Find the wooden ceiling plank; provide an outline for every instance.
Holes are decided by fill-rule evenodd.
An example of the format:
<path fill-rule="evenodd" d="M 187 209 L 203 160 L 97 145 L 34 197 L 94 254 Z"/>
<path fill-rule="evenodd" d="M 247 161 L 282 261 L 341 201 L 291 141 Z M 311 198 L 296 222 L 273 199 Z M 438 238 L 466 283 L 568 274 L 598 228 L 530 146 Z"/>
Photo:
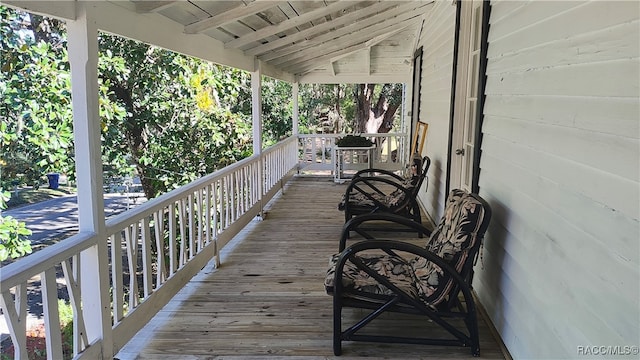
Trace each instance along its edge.
<path fill-rule="evenodd" d="M 341 45 L 332 46 L 331 48 L 325 48 L 313 53 L 310 53 L 304 56 L 304 60 L 300 61 L 300 59 L 292 61 L 281 66 L 284 69 L 293 73 L 301 73 L 310 70 L 319 63 L 344 54 L 350 53 L 368 48 L 366 42 L 357 41 L 350 43 L 341 43 Z M 404 29 L 414 26 L 419 22 L 415 21 L 407 22 L 403 29 Z M 387 28 L 374 32 L 375 36 L 382 35 L 383 31 L 388 30 Z M 325 55 L 318 55 L 323 53 Z"/>
<path fill-rule="evenodd" d="M 344 34 L 341 38 L 335 38 L 320 44 L 316 44 L 303 50 L 296 51 L 293 56 L 286 57 L 284 63 L 282 58 L 271 61 L 272 65 L 287 67 L 299 62 L 313 59 L 326 54 L 334 50 L 340 49 L 344 45 L 354 44 L 366 42 L 390 32 L 392 35 L 407 28 L 406 24 L 402 23 L 414 18 L 411 23 L 415 25 L 415 18 L 422 14 L 422 9 L 415 9 L 392 18 L 388 18 L 382 22 L 378 22 L 374 25 L 366 27 L 358 27 L 358 30 Z M 364 44 L 363 48 L 367 47 Z M 399 27 L 395 26 L 402 25 Z"/>
<path fill-rule="evenodd" d="M 199 21 L 184 27 L 184 32 L 187 34 L 195 34 L 203 32 L 210 28 L 222 26 L 232 22 L 282 4 L 287 2 L 277 1 L 255 1 L 247 5 L 241 5 L 230 10 Z"/>
<path fill-rule="evenodd" d="M 299 32 L 259 46 L 246 50 L 244 54 L 251 55 L 259 55 L 295 42 L 303 39 L 319 32 L 323 32 L 356 20 L 356 19 L 371 15 L 375 13 L 397 5 L 397 3 L 387 2 L 381 2 L 343 16 Z"/>
<path fill-rule="evenodd" d="M 137 13 L 147 13 L 158 12 L 168 8 L 174 5 L 179 1 L 175 0 L 172 0 L 170 1 L 139 1 L 135 3 L 135 8 Z"/>
<path fill-rule="evenodd" d="M 293 18 L 289 19 L 277 24 L 266 27 L 244 36 L 240 37 L 225 44 L 225 48 L 238 48 L 245 45 L 291 29 L 303 24 L 330 14 L 358 4 L 360 2 L 341 1 L 337 1 L 325 7 L 317 9 Z"/>
<path fill-rule="evenodd" d="M 363 19 L 359 21 L 355 21 L 351 24 L 338 29 L 330 33 L 320 35 L 310 39 L 302 41 L 288 47 L 267 53 L 258 57 L 264 61 L 270 61 L 290 54 L 294 54 L 307 49 L 319 46 L 324 42 L 333 40 L 342 36 L 351 34 L 362 28 L 378 24 L 409 10 L 415 11 L 422 10 L 425 5 L 429 5 L 431 3 L 423 3 L 419 7 L 414 3 L 406 3 L 396 8 L 389 9 L 385 12 Z M 281 63 L 287 60 L 281 60 L 279 61 L 274 61 L 274 64 Z"/>

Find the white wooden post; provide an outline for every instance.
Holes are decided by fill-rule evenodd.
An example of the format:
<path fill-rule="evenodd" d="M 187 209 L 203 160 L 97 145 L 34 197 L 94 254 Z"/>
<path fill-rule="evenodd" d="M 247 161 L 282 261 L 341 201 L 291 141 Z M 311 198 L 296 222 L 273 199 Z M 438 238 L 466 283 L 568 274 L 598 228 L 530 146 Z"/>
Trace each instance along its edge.
<path fill-rule="evenodd" d="M 73 120 L 76 161 L 79 225 L 79 232 L 105 233 L 105 225 L 101 152 L 101 130 L 99 114 L 97 65 L 98 57 L 97 26 L 89 3 L 77 2 L 77 19 L 67 22 L 68 40 L 68 53 L 71 69 Z M 81 253 L 81 293 L 83 316 L 86 322 L 86 329 L 89 344 L 97 340 L 102 340 L 102 354 L 105 359 L 113 357 L 110 311 L 107 244 L 105 240 Z"/>
<path fill-rule="evenodd" d="M 261 82 L 261 76 L 260 62 L 256 59 L 255 61 L 254 70 L 251 74 L 252 96 L 252 116 L 253 138 L 253 155 L 260 155 L 260 165 L 258 169 L 258 192 L 260 207 L 260 215 L 262 218 L 264 205 L 262 202 L 263 197 L 265 177 L 264 171 L 265 165 L 262 156 L 262 121 Z"/>
<path fill-rule="evenodd" d="M 296 80 L 292 85 L 293 108 L 292 131 L 292 135 L 295 136 L 299 135 L 299 84 Z"/>

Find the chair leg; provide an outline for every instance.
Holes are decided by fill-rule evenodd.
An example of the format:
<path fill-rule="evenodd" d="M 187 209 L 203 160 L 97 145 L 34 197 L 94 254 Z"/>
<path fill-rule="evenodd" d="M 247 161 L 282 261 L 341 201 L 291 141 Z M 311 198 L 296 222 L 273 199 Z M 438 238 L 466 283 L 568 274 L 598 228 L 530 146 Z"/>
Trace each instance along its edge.
<path fill-rule="evenodd" d="M 336 295 L 334 293 L 334 297 L 333 306 L 334 306 L 333 313 L 334 318 L 333 319 L 333 351 L 335 356 L 340 356 L 342 352 L 341 343 L 342 332 L 341 329 L 341 312 L 342 308 L 340 303 L 340 299 L 336 299 Z"/>

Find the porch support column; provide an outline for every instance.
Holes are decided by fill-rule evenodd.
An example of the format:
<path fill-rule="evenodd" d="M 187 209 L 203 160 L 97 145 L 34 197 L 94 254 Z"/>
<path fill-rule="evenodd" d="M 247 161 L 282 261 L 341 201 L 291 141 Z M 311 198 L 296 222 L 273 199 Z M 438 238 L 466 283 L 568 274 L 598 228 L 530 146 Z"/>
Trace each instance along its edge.
<path fill-rule="evenodd" d="M 256 58 L 254 66 L 254 70 L 251 74 L 252 96 L 252 118 L 253 140 L 253 154 L 260 156 L 260 164 L 257 175 L 259 180 L 257 181 L 260 211 L 260 217 L 263 217 L 263 210 L 264 204 L 262 203 L 265 179 L 266 174 L 264 173 L 265 165 L 262 156 L 262 121 L 261 82 L 261 74 L 260 61 Z"/>
<path fill-rule="evenodd" d="M 292 85 L 293 108 L 292 131 L 292 135 L 295 136 L 299 135 L 299 84 L 296 80 Z"/>
<path fill-rule="evenodd" d="M 72 21 L 67 21 L 68 43 L 68 55 L 71 68 L 72 102 L 78 201 L 79 229 L 80 233 L 96 233 L 102 241 L 80 253 L 80 279 L 82 308 L 89 344 L 101 340 L 101 351 L 104 358 L 113 357 L 110 311 L 107 244 L 105 234 L 105 225 L 101 152 L 101 132 L 99 112 L 97 67 L 98 61 L 98 33 L 95 20 L 89 3 L 77 2 L 77 19 Z"/>

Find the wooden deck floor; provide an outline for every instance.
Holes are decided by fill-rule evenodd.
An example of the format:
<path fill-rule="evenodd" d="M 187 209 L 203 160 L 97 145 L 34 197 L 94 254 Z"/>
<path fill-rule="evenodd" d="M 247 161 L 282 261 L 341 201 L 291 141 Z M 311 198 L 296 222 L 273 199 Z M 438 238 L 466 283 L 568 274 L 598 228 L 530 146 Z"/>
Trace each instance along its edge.
<path fill-rule="evenodd" d="M 325 293 L 323 283 L 329 256 L 337 251 L 339 234 L 343 221 L 343 215 L 336 206 L 346 186 L 332 183 L 331 179 L 296 177 L 286 185 L 284 194 L 278 197 L 267 209 L 265 220 L 253 223 L 224 251 L 221 268 L 215 270 L 206 268 L 189 283 L 118 355 L 118 359 L 247 359 L 273 358 L 323 359 L 334 358 L 332 350 L 332 298 Z M 416 345 L 344 342 L 342 359 L 365 357 L 374 359 L 471 358 L 469 348 Z M 491 359 L 504 358 L 499 346 L 482 318 L 480 324 L 481 358 Z M 410 325 L 388 324 L 410 332 L 417 322 Z"/>

